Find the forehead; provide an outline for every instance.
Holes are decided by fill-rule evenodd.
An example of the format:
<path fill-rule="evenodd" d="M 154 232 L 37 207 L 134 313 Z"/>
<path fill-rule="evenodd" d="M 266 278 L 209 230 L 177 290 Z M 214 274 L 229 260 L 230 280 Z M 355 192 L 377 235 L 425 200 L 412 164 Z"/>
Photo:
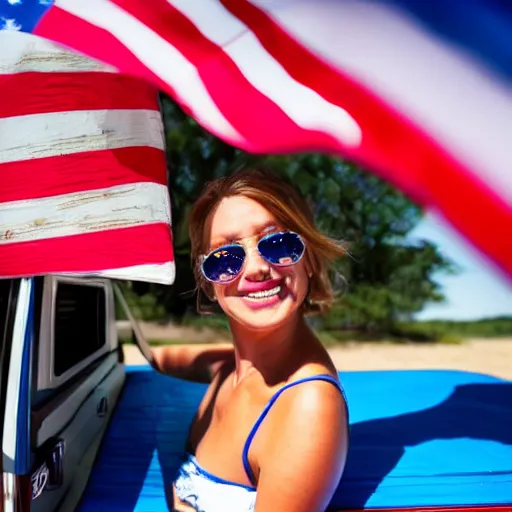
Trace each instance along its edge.
<path fill-rule="evenodd" d="M 276 219 L 266 208 L 256 201 L 242 196 L 232 196 L 222 200 L 212 216 L 210 223 L 210 242 L 239 239 L 253 236 L 259 233 L 266 228 L 276 223 Z"/>

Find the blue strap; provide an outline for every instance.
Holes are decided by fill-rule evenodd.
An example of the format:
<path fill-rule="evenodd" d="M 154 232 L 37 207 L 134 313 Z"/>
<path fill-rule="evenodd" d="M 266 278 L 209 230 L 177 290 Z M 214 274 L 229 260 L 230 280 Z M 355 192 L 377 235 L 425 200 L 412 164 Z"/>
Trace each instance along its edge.
<path fill-rule="evenodd" d="M 346 401 L 346 397 L 343 389 L 337 379 L 329 375 L 315 375 L 317 376 L 306 377 L 290 383 L 284 386 L 273 395 L 257 419 L 251 430 L 245 443 L 242 455 L 242 460 L 246 474 L 252 484 L 256 486 L 255 476 L 250 466 L 248 458 L 248 454 L 251 444 L 258 429 L 273 405 L 282 393 L 287 389 L 302 383 L 312 381 L 322 381 L 329 382 L 336 386 L 339 389 Z"/>

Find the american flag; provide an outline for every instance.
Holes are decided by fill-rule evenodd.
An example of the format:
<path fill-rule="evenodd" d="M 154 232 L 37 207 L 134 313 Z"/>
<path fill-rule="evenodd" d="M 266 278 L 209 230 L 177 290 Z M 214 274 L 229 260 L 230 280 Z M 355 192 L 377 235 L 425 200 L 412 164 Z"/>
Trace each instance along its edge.
<path fill-rule="evenodd" d="M 137 79 L 118 74 L 114 68 L 70 51 L 54 43 L 30 34 L 2 31 L 0 37 L 0 154 L 0 273 L 6 277 L 58 273 L 84 274 L 172 283 L 174 276 L 169 200 L 162 120 L 159 110 L 158 91 L 151 85 Z"/>
<path fill-rule="evenodd" d="M 386 0 L 72 0 L 43 1 L 9 0 L 0 12 L 5 29 L 24 31 L 62 44 L 165 91 L 203 126 L 227 142 L 251 152 L 288 153 L 299 151 L 320 151 L 340 155 L 359 162 L 396 185 L 429 211 L 441 215 L 512 277 L 512 89 L 512 37 L 512 7 L 505 2 L 474 0 L 465 2 Z M 12 242 L 2 239 L 2 251 Z"/>

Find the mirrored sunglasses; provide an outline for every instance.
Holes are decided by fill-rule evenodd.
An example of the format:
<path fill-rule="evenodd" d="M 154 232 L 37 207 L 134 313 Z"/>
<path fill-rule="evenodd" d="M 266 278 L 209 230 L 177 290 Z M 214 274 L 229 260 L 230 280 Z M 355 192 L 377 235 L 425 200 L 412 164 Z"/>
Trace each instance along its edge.
<path fill-rule="evenodd" d="M 204 276 L 209 282 L 226 284 L 236 279 L 243 269 L 244 264 L 246 257 L 246 250 L 242 244 L 228 244 L 220 247 L 214 250 L 204 257 L 201 264 L 201 269 Z M 257 244 L 257 249 L 262 258 L 272 265 L 284 267 L 298 263 L 304 254 L 305 250 L 305 245 L 303 239 L 296 233 L 287 231 L 283 232 L 272 233 L 261 238 Z"/>

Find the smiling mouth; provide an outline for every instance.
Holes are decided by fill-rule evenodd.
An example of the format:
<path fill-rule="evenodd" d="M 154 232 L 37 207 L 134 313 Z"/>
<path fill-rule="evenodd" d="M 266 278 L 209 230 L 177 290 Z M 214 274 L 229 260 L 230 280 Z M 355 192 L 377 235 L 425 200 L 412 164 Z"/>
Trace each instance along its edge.
<path fill-rule="evenodd" d="M 260 291 L 256 292 L 252 292 L 245 295 L 245 297 L 254 300 L 259 300 L 268 298 L 277 295 L 281 292 L 282 288 L 281 285 L 280 285 L 268 290 Z"/>

